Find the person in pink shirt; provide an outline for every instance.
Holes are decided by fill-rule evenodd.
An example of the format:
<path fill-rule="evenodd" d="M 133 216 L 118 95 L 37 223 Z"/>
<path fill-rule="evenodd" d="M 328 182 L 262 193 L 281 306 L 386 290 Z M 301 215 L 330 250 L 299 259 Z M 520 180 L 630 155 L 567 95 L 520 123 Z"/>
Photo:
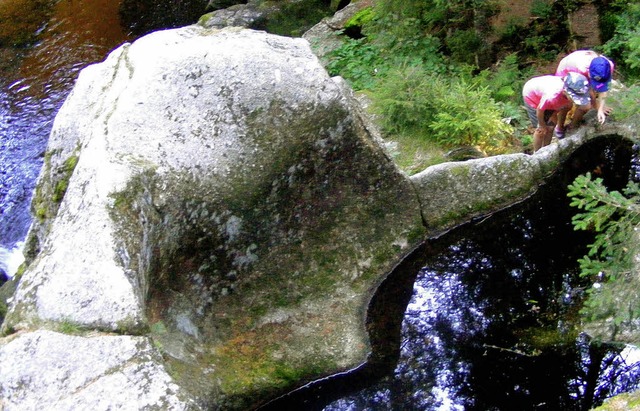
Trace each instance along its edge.
<path fill-rule="evenodd" d="M 533 152 L 551 143 L 555 124 L 556 135 L 561 139 L 564 135 L 564 124 L 566 116 L 574 103 L 580 107 L 590 103 L 589 84 L 586 77 L 578 73 L 571 72 L 564 78 L 552 75 L 544 75 L 532 78 L 525 83 L 522 94 L 528 116 L 535 130 L 533 136 Z"/>
<path fill-rule="evenodd" d="M 610 60 L 591 50 L 578 50 L 569 54 L 560 61 L 555 74 L 562 77 L 566 76 L 570 72 L 577 72 L 588 78 L 591 88 L 591 106 L 583 107 L 576 110 L 571 123 L 570 127 L 574 128 L 578 125 L 587 111 L 592 108 L 597 109 L 597 119 L 601 124 L 605 122 L 606 116 L 610 114 L 612 108 L 606 107 L 605 102 L 614 70 L 614 63 Z"/>

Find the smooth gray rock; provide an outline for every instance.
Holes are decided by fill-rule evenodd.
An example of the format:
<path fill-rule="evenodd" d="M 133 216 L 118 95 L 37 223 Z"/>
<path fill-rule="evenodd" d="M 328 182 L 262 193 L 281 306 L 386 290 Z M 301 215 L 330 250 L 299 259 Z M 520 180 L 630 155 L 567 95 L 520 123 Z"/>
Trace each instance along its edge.
<path fill-rule="evenodd" d="M 199 19 L 199 24 L 206 28 L 216 28 L 220 29 L 228 27 L 240 27 L 254 29 L 260 29 L 264 28 L 269 14 L 273 12 L 273 7 L 269 8 L 261 8 L 258 4 L 252 3 L 247 4 L 240 4 L 231 6 L 227 8 L 219 9 L 204 15 Z"/>

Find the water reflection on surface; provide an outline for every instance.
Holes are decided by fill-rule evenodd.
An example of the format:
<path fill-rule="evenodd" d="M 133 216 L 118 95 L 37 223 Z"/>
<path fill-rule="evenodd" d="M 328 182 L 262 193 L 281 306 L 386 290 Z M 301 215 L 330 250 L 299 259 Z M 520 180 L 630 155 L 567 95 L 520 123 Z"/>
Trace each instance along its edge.
<path fill-rule="evenodd" d="M 566 193 L 561 190 L 549 192 L 526 204 L 449 234 L 438 241 L 415 281 L 413 295 L 404 315 L 400 359 L 393 374 L 369 388 L 331 403 L 324 410 L 588 410 L 608 396 L 637 387 L 640 377 L 637 353 L 635 349 L 593 343 L 573 325 L 579 319 L 577 311 L 588 284 L 578 276 L 576 260 L 585 253 L 590 236 L 572 230 Z"/>
<path fill-rule="evenodd" d="M 80 70 L 90 63 L 102 60 L 113 49 L 129 39 L 120 26 L 118 18 L 118 2 L 107 0 L 63 0 L 56 2 L 21 0 L 3 0 L 0 10 L 0 112 L 0 248 L 10 249 L 23 239 L 30 223 L 29 204 L 42 163 L 47 140 L 55 115 L 72 87 Z"/>

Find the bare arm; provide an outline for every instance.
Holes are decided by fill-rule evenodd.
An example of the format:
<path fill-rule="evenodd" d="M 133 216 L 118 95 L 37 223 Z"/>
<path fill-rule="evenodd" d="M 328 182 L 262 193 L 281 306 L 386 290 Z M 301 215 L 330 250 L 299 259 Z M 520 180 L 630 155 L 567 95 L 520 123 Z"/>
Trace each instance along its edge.
<path fill-rule="evenodd" d="M 611 113 L 611 108 L 606 107 L 605 102 L 608 92 L 598 93 L 596 99 L 597 117 L 600 124 L 604 123 L 607 115 Z"/>

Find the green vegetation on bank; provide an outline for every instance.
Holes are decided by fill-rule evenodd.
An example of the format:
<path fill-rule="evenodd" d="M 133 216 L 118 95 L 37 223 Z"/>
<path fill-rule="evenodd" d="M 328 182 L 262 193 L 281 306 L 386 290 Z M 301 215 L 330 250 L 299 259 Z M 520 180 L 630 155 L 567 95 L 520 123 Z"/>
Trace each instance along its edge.
<path fill-rule="evenodd" d="M 604 36 L 608 39 L 604 45 L 603 50 L 606 55 L 611 57 L 618 65 L 618 69 L 626 80 L 627 83 L 637 83 L 640 79 L 640 3 L 634 2 L 628 2 L 624 0 L 615 0 L 610 3 L 609 9 L 605 11 L 601 19 L 601 24 Z"/>
<path fill-rule="evenodd" d="M 398 165 L 410 174 L 447 159 L 446 152 L 461 147 L 475 147 L 488 155 L 504 153 L 528 151 L 531 141 L 527 118 L 522 107 L 521 89 L 526 79 L 546 72 L 560 53 L 570 50 L 572 38 L 567 16 L 579 8 L 580 2 L 572 0 L 558 2 L 535 0 L 529 10 L 531 18 L 509 17 L 498 25 L 493 19 L 500 15 L 500 2 L 493 0 L 439 0 L 394 2 L 390 0 L 379 0 L 374 6 L 362 9 L 346 24 L 342 38 L 344 44 L 330 55 L 327 67 L 332 75 L 340 75 L 349 81 L 353 88 L 369 97 L 372 111 L 377 115 L 385 139 L 390 142 Z M 603 31 L 607 41 L 599 51 L 609 53 L 616 61 L 617 70 L 628 85 L 638 78 L 639 64 L 638 5 L 615 0 L 605 10 L 601 10 Z M 631 109 L 632 100 L 622 105 Z"/>

